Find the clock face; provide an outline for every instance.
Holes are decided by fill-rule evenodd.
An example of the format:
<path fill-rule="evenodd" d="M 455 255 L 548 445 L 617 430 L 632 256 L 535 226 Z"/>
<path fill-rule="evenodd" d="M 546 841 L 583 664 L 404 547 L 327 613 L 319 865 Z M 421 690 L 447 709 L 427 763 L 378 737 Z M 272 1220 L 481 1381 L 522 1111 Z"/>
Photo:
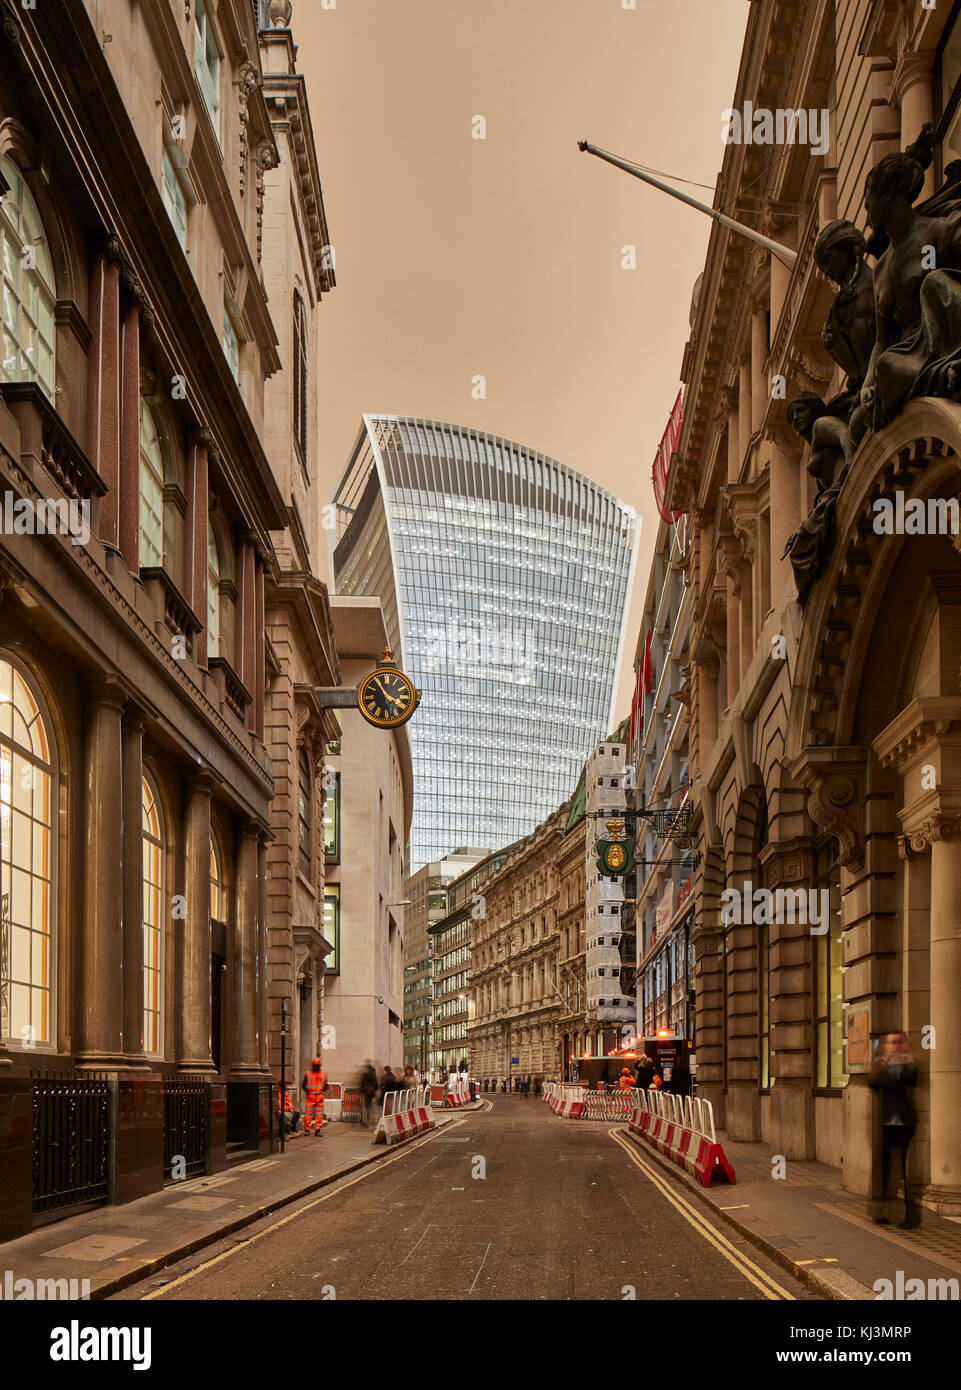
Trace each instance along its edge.
<path fill-rule="evenodd" d="M 365 678 L 358 690 L 358 704 L 360 711 L 369 722 L 378 727 L 392 727 L 402 724 L 412 715 L 417 704 L 417 695 L 411 682 L 403 672 L 393 668 L 378 668 Z"/>

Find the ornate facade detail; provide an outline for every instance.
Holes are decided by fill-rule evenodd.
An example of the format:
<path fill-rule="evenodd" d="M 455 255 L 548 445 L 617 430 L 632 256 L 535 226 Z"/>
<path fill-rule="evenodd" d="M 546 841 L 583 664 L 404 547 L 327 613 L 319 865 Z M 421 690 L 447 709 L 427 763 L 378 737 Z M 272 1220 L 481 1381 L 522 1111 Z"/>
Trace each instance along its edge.
<path fill-rule="evenodd" d="M 238 74 L 239 117 L 240 121 L 239 140 L 239 190 L 241 198 L 245 195 L 248 154 L 247 129 L 249 118 L 248 103 L 253 93 L 260 84 L 261 78 L 257 65 L 248 59 L 242 65 Z"/>
<path fill-rule="evenodd" d="M 914 830 L 898 836 L 897 842 L 899 857 L 904 860 L 920 856 L 930 851 L 931 847 L 935 842 L 955 839 L 961 836 L 961 817 L 935 815 Z"/>
<path fill-rule="evenodd" d="M 840 863 L 847 867 L 859 866 L 864 856 L 864 783 L 867 749 L 856 747 L 825 749 L 809 748 L 788 767 L 791 777 L 809 790 L 807 808 L 811 820 L 838 840 L 841 848 Z"/>
<path fill-rule="evenodd" d="M 276 168 L 280 162 L 278 153 L 272 141 L 263 138 L 259 143 L 255 151 L 256 175 L 257 256 L 258 265 L 262 258 L 263 222 L 263 210 L 265 191 L 265 175 L 267 171 Z"/>

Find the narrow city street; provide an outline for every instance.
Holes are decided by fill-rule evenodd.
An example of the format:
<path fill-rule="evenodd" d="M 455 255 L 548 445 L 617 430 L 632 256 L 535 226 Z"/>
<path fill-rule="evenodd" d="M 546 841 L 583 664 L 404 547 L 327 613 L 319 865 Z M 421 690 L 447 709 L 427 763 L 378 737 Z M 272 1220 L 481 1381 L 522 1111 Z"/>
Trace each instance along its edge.
<path fill-rule="evenodd" d="M 604 1123 L 565 1123 L 532 1098 L 497 1095 L 484 1110 L 470 1114 L 413 1148 L 386 1154 L 384 1164 L 366 1170 L 207 1249 L 179 1279 L 181 1265 L 122 1292 L 117 1299 L 208 1300 L 358 1300 L 620 1300 L 634 1296 L 639 1300 L 792 1300 L 812 1297 L 796 1281 L 715 1220 L 626 1135 L 623 1127 Z"/>

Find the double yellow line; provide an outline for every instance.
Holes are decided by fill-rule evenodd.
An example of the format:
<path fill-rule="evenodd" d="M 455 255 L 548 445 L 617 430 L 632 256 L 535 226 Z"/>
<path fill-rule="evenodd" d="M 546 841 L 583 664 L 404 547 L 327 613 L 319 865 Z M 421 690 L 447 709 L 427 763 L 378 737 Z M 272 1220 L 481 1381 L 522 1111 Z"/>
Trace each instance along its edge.
<path fill-rule="evenodd" d="M 608 1131 L 610 1136 L 627 1154 L 630 1159 L 671 1204 L 675 1207 L 703 1238 L 716 1249 L 751 1283 L 770 1301 L 786 1300 L 795 1301 L 795 1296 L 776 1282 L 713 1227 L 696 1207 L 672 1190 L 666 1178 L 640 1156 L 634 1143 L 621 1130 L 612 1128 Z"/>

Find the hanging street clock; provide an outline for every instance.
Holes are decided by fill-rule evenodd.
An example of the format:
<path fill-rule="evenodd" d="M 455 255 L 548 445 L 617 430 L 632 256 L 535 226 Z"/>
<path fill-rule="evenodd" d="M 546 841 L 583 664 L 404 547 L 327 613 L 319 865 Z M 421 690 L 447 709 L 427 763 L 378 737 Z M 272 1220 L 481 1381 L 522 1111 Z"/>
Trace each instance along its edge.
<path fill-rule="evenodd" d="M 393 661 L 391 650 L 387 647 L 378 666 L 360 683 L 357 693 L 357 702 L 360 712 L 369 723 L 378 728 L 391 728 L 400 726 L 407 722 L 419 705 L 422 691 L 416 689 L 408 677 Z"/>
<path fill-rule="evenodd" d="M 632 841 L 622 838 L 625 828 L 625 822 L 616 820 L 606 823 L 610 838 L 598 839 L 596 843 L 597 858 L 596 862 L 598 870 L 602 876 L 613 878 L 624 876 L 630 873 L 634 866 L 634 845 Z"/>

